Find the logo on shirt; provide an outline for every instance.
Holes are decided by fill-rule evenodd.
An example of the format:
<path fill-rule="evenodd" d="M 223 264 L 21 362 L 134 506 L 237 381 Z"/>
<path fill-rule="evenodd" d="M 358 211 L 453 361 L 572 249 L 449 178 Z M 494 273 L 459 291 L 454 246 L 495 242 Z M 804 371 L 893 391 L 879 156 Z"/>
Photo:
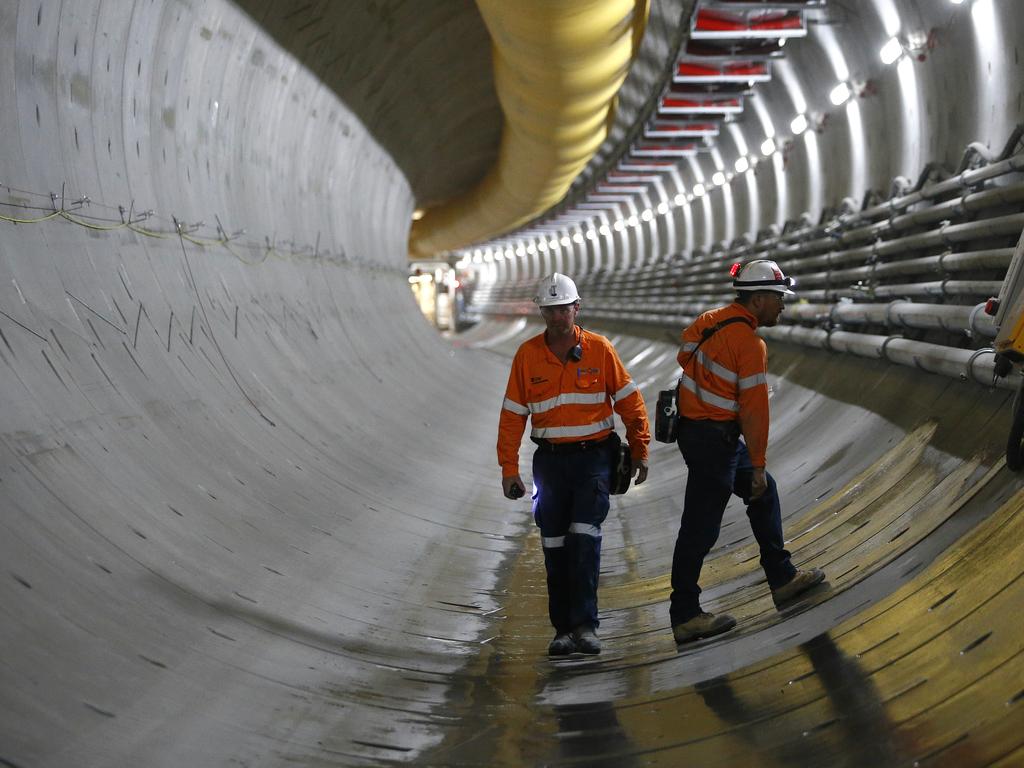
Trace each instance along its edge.
<path fill-rule="evenodd" d="M 547 382 L 549 380 L 545 377 L 541 377 L 535 376 L 536 377 L 531 377 L 530 382 L 531 384 L 535 384 Z"/>
<path fill-rule="evenodd" d="M 579 366 L 576 371 L 576 389 L 588 389 L 598 384 L 600 380 L 600 369 L 596 367 L 585 367 Z"/>

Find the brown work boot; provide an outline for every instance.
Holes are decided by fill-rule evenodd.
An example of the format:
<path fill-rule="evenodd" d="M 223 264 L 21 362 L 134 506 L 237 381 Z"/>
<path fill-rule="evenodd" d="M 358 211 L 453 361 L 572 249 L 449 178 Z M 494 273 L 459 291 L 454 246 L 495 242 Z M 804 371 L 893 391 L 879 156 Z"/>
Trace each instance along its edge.
<path fill-rule="evenodd" d="M 815 568 L 804 570 L 798 570 L 792 579 L 784 585 L 772 590 L 773 599 L 776 605 L 788 602 L 824 580 L 825 576 L 822 570 Z"/>
<path fill-rule="evenodd" d="M 601 643 L 594 629 L 589 626 L 584 625 L 577 628 L 572 634 L 572 640 L 575 642 L 575 651 L 588 655 L 593 655 L 600 654 L 601 650 Z"/>
<path fill-rule="evenodd" d="M 695 617 L 680 624 L 673 625 L 672 630 L 677 645 L 687 642 L 703 638 L 711 637 L 728 631 L 735 627 L 736 623 L 735 618 L 727 614 L 716 615 L 706 612 L 702 612 Z"/>
<path fill-rule="evenodd" d="M 568 633 L 558 633 L 548 645 L 548 656 L 562 656 L 569 655 L 575 652 L 576 646 L 572 636 Z"/>

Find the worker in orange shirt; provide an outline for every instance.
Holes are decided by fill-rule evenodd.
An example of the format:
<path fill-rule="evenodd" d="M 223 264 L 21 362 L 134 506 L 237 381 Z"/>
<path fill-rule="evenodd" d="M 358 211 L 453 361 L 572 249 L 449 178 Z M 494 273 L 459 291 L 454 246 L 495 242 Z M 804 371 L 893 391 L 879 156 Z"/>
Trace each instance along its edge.
<path fill-rule="evenodd" d="M 760 550 L 760 562 L 777 605 L 785 603 L 825 579 L 820 569 L 796 570 L 784 545 L 780 505 L 775 480 L 766 470 L 766 451 L 769 429 L 769 402 L 766 343 L 755 333 L 757 328 L 775 326 L 784 307 L 784 297 L 794 295 L 790 283 L 774 261 L 759 259 L 733 267 L 735 302 L 702 314 L 683 333 L 678 360 L 683 369 L 678 391 L 679 424 L 676 439 L 688 469 L 684 506 L 673 558 L 670 617 L 677 644 L 719 634 L 735 627 L 734 617 L 703 612 L 700 606 L 698 580 L 704 558 L 718 539 L 723 514 L 731 494 L 741 497 L 747 505 L 747 515 Z"/>
<path fill-rule="evenodd" d="M 619 452 L 620 441 L 613 429 L 613 407 L 623 420 L 637 484 L 647 479 L 650 434 L 644 401 L 609 340 L 575 324 L 581 301 L 574 281 L 557 272 L 541 280 L 536 299 L 547 329 L 522 344 L 514 357 L 499 420 L 497 453 L 502 472 L 502 491 L 506 498 L 517 499 L 526 492 L 519 470 L 519 448 L 528 417 L 531 421 L 531 440 L 538 445 L 533 457 L 533 513 L 542 537 L 549 602 L 549 617 L 556 633 L 547 650 L 550 656 L 599 653 L 597 595 L 602 524 L 608 512 L 612 465 Z"/>

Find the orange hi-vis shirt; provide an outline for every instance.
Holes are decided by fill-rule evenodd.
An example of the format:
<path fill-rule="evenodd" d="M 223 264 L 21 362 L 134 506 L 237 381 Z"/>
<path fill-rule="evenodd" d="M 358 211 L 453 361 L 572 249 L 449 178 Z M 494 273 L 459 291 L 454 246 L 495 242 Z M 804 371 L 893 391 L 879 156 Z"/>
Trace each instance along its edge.
<path fill-rule="evenodd" d="M 767 379 L 767 350 L 765 342 L 756 334 L 757 320 L 746 308 L 737 303 L 702 313 L 681 335 L 682 344 L 677 359 L 681 366 L 685 365 L 678 389 L 678 409 L 681 416 L 690 419 L 708 419 L 718 421 L 738 421 L 754 467 L 765 467 L 769 427 L 769 401 Z M 731 323 L 715 333 L 692 354 L 700 341 L 704 330 L 732 317 L 741 317 L 748 321 Z"/>
<path fill-rule="evenodd" d="M 582 354 L 580 361 L 570 360 L 564 364 L 547 347 L 544 332 L 524 342 L 514 357 L 499 420 L 497 454 L 504 478 L 519 474 L 519 450 L 528 415 L 531 420 L 531 437 L 548 440 L 555 443 L 602 439 L 610 434 L 614 425 L 613 408 L 620 416 L 626 428 L 626 436 L 634 461 L 647 460 L 650 437 L 649 426 L 643 398 L 608 339 L 577 327 Z"/>

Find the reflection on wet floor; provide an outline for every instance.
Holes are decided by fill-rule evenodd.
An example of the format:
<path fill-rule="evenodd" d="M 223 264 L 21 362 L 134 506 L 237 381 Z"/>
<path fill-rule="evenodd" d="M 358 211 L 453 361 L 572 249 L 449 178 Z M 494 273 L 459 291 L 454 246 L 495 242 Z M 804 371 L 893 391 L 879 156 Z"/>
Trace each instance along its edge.
<path fill-rule="evenodd" d="M 863 766 L 1018 764 L 1024 744 L 1024 649 L 1015 609 L 1024 601 L 1024 549 L 1014 544 L 1024 538 L 1024 491 L 993 452 L 980 443 L 973 454 L 953 456 L 942 450 L 951 426 L 924 419 L 914 429 L 879 442 L 874 457 L 851 472 L 846 441 L 841 459 L 810 462 L 806 471 L 815 474 L 846 464 L 848 474 L 831 477 L 835 490 L 792 511 L 785 525 L 795 560 L 825 568 L 829 581 L 781 611 L 772 604 L 741 519 L 708 560 L 706 598 L 710 610 L 726 610 L 741 618 L 736 631 L 677 649 L 667 626 L 668 575 L 651 568 L 659 538 L 654 529 L 678 513 L 672 501 L 675 456 L 656 457 L 650 487 L 619 502 L 606 524 L 601 587 L 602 656 L 548 660 L 543 654 L 548 639 L 542 557 L 535 531 L 529 531 L 519 554 L 506 562 L 501 584 L 507 599 L 498 632 L 483 655 L 460 675 L 447 712 L 457 722 L 442 745 L 421 757 L 426 764 L 482 765 Z M 969 406 L 961 413 L 968 422 L 978 417 Z"/>

